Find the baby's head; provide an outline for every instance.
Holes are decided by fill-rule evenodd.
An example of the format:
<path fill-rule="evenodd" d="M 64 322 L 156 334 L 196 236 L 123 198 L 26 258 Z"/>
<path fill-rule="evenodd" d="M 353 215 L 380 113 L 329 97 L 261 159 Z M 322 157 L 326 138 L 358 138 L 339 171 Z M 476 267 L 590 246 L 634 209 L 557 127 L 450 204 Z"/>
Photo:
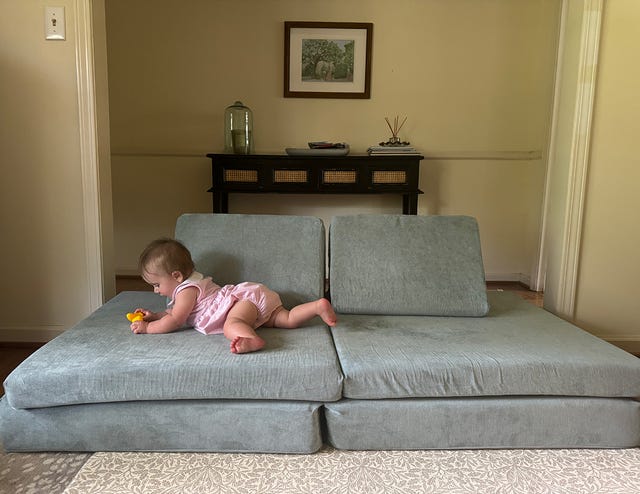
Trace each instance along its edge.
<path fill-rule="evenodd" d="M 182 275 L 183 279 L 187 279 L 194 271 L 194 264 L 189 251 L 183 244 L 176 240 L 168 238 L 160 238 L 152 242 L 144 249 L 139 258 L 139 268 L 144 278 L 145 273 L 160 275 L 171 275 L 177 271 Z"/>

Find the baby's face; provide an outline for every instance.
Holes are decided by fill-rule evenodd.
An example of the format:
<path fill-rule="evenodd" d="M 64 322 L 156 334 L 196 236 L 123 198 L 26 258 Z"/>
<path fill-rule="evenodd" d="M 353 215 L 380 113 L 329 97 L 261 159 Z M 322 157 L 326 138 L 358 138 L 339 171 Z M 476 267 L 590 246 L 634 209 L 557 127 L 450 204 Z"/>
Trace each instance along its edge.
<path fill-rule="evenodd" d="M 179 273 L 175 272 L 172 274 L 161 272 L 153 272 L 144 270 L 142 274 L 144 280 L 152 286 L 155 293 L 168 297 L 172 296 L 175 289 L 182 281 L 182 277 Z"/>

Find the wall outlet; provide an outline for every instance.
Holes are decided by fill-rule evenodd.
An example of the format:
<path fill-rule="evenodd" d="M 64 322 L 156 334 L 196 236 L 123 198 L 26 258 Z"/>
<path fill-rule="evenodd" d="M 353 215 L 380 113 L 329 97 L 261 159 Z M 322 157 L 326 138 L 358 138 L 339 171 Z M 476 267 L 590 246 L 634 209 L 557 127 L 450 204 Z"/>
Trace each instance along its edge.
<path fill-rule="evenodd" d="M 50 40 L 65 40 L 65 16 L 64 7 L 45 7 L 45 39 Z"/>

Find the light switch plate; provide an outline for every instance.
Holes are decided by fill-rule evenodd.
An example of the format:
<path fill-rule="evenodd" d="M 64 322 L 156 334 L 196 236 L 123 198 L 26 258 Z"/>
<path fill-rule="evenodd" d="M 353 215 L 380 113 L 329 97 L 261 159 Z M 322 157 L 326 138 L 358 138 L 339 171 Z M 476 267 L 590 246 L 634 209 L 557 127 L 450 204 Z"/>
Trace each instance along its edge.
<path fill-rule="evenodd" d="M 45 38 L 48 40 L 65 40 L 65 13 L 63 5 L 62 7 L 45 7 Z"/>

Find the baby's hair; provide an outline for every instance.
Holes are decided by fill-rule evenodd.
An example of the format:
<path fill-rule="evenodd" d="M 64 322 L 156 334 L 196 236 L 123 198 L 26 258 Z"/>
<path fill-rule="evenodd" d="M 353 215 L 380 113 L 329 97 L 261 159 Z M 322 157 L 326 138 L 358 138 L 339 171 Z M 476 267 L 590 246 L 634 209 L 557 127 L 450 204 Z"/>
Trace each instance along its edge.
<path fill-rule="evenodd" d="M 161 238 L 151 242 L 141 253 L 139 259 L 139 268 L 141 272 L 148 271 L 146 268 L 151 265 L 157 268 L 161 268 L 168 274 L 178 271 L 186 278 L 190 276 L 195 268 L 189 251 L 183 244 L 176 240 L 169 238 Z"/>

